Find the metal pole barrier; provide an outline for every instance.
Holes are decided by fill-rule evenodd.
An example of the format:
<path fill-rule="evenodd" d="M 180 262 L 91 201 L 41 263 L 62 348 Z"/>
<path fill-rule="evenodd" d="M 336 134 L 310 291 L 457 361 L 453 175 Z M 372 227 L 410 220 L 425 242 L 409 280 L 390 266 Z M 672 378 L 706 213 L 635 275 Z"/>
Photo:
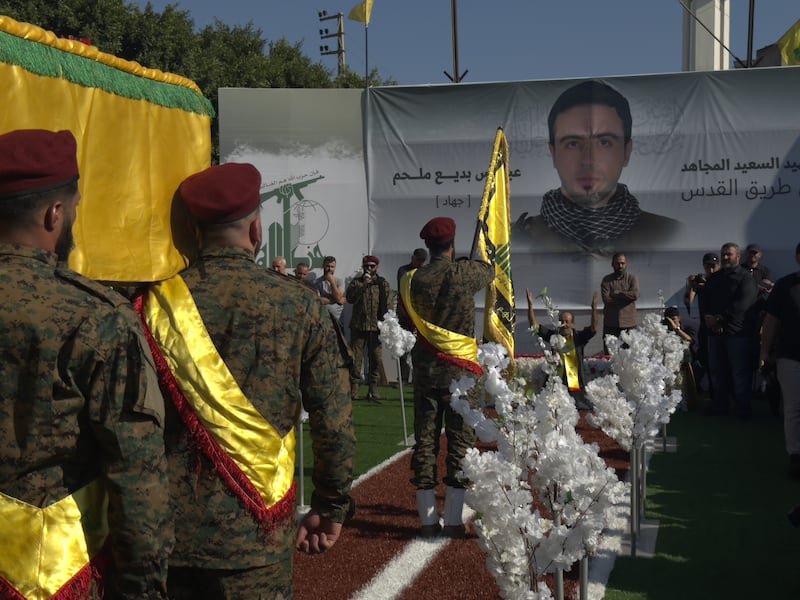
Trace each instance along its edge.
<path fill-rule="evenodd" d="M 564 600 L 564 592 L 563 569 L 560 568 L 555 571 L 554 575 L 555 599 L 558 600 Z M 557 528 L 561 525 L 561 516 L 559 512 L 555 516 L 554 523 Z"/>
<path fill-rule="evenodd" d="M 304 446 L 303 423 L 302 409 L 298 418 L 299 447 L 298 451 L 299 457 L 299 483 L 300 493 L 299 495 L 301 507 L 305 507 L 304 484 Z"/>
<path fill-rule="evenodd" d="M 397 364 L 399 385 L 401 408 L 403 428 L 403 442 L 404 446 L 408 447 L 408 438 L 406 416 L 404 402 L 404 385 L 401 366 L 401 357 L 396 357 Z"/>
<path fill-rule="evenodd" d="M 636 558 L 636 545 L 638 533 L 638 506 L 639 502 L 638 495 L 638 480 L 639 476 L 638 457 L 638 450 L 635 441 L 630 451 L 631 500 L 630 503 L 630 542 L 631 556 Z"/>
<path fill-rule="evenodd" d="M 640 484 L 640 496 L 639 515 L 640 523 L 645 517 L 646 491 L 647 471 L 647 449 L 646 444 L 643 444 L 641 449 L 640 464 L 641 473 Z"/>
<path fill-rule="evenodd" d="M 588 583 L 589 561 L 588 555 L 580 559 L 579 568 L 579 600 L 588 600 Z"/>

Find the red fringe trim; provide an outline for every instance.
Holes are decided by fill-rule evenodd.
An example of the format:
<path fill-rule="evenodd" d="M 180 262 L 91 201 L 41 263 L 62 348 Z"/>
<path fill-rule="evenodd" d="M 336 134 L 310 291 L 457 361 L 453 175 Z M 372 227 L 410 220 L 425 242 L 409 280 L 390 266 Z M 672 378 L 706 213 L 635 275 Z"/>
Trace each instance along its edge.
<path fill-rule="evenodd" d="M 98 592 L 97 597 L 104 597 L 103 580 L 110 561 L 110 543 L 108 539 L 100 552 L 83 567 L 54 594 L 49 600 L 84 600 L 89 597 L 93 582 Z M 24 596 L 9 582 L 0 576 L 0 600 L 27 600 Z"/>
<path fill-rule="evenodd" d="M 245 508 L 260 524 L 265 533 L 274 530 L 278 523 L 293 513 L 296 498 L 296 481 L 284 496 L 272 506 L 267 508 L 259 492 L 239 467 L 205 428 L 181 390 L 179 384 L 167 363 L 144 318 L 144 292 L 137 292 L 133 300 L 133 305 L 140 317 L 146 337 L 152 353 L 163 393 L 171 399 L 195 443 L 211 462 L 231 492 L 241 500 Z"/>
<path fill-rule="evenodd" d="M 483 372 L 483 369 L 478 363 L 465 359 L 454 357 L 443 352 L 437 348 L 421 334 L 417 336 L 417 340 L 422 342 L 425 347 L 430 351 L 441 361 L 471 372 L 480 376 Z"/>

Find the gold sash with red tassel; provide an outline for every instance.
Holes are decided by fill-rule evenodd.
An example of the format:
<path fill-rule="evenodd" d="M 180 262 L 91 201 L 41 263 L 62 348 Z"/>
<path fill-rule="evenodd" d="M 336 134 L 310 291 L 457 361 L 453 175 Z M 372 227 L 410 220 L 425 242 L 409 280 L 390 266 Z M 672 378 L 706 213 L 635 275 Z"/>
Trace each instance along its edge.
<path fill-rule="evenodd" d="M 86 596 L 93 580 L 98 580 L 102 577 L 103 548 L 108 535 L 107 511 L 108 501 L 102 482 L 96 480 L 72 494 L 44 508 L 40 508 L 0 493 L 0 539 L 4 541 L 0 556 L 0 598 L 9 598 L 31 600 L 64 600 Z"/>
<path fill-rule="evenodd" d="M 418 315 L 411 301 L 411 282 L 416 270 L 409 270 L 400 280 L 400 293 L 404 308 L 424 341 L 436 354 L 439 359 L 443 361 L 478 374 L 483 372 L 481 367 L 477 361 L 478 357 L 477 341 L 473 338 L 451 331 L 429 322 Z"/>
<path fill-rule="evenodd" d="M 295 439 L 294 428 L 282 437 L 246 398 L 214 346 L 188 288 L 180 276 L 175 276 L 150 288 L 146 301 L 140 296 L 134 304 L 142 316 L 159 375 L 195 441 L 212 462 L 227 485 L 244 503 L 248 509 L 267 529 L 293 512 L 296 488 L 294 481 Z"/>

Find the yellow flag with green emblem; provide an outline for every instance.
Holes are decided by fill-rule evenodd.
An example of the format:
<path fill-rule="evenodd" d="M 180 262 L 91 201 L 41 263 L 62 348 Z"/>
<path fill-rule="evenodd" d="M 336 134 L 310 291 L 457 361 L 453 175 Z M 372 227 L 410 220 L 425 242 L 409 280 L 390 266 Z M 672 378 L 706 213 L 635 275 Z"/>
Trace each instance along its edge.
<path fill-rule="evenodd" d="M 800 65 L 800 19 L 778 40 L 777 44 L 780 50 L 784 63 L 788 65 Z"/>
<path fill-rule="evenodd" d="M 38 27 L 0 15 L 0 133 L 18 129 L 70 130 L 77 140 L 81 198 L 74 230 L 76 246 L 70 258 L 71 268 L 93 279 L 120 282 L 149 282 L 165 279 L 184 269 L 186 262 L 174 243 L 171 222 L 172 198 L 184 178 L 209 166 L 211 153 L 210 123 L 215 111 L 193 81 L 152 69 L 100 52 L 97 48 L 75 40 L 62 39 Z"/>
<path fill-rule="evenodd" d="M 509 179 L 509 151 L 508 144 L 502 129 L 498 127 L 479 213 L 476 234 L 471 256 L 495 264 L 495 280 L 487 286 L 484 313 L 484 339 L 502 344 L 506 349 L 513 362 L 514 349 L 515 308 L 511 269 L 510 243 L 511 231 Z"/>

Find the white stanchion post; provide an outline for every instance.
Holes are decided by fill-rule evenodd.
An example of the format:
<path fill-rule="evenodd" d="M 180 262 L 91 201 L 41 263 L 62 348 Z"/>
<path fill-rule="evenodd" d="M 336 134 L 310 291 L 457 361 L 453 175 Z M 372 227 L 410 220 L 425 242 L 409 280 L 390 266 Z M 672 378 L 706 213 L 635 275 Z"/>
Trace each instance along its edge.
<path fill-rule="evenodd" d="M 404 385 L 401 366 L 401 357 L 397 357 L 398 376 L 400 396 L 403 430 L 403 442 L 404 446 L 408 447 L 408 438 L 406 416 L 404 402 Z"/>
<path fill-rule="evenodd" d="M 301 410 L 298 419 L 298 428 L 297 426 L 299 437 L 298 451 L 299 459 L 299 495 L 301 508 L 305 507 L 304 484 L 304 445 L 303 422 L 303 411 Z"/>
<path fill-rule="evenodd" d="M 554 594 L 556 600 L 564 600 L 564 590 L 563 569 L 559 568 L 554 572 Z M 555 515 L 554 523 L 557 528 L 561 525 L 561 515 L 560 512 Z"/>

